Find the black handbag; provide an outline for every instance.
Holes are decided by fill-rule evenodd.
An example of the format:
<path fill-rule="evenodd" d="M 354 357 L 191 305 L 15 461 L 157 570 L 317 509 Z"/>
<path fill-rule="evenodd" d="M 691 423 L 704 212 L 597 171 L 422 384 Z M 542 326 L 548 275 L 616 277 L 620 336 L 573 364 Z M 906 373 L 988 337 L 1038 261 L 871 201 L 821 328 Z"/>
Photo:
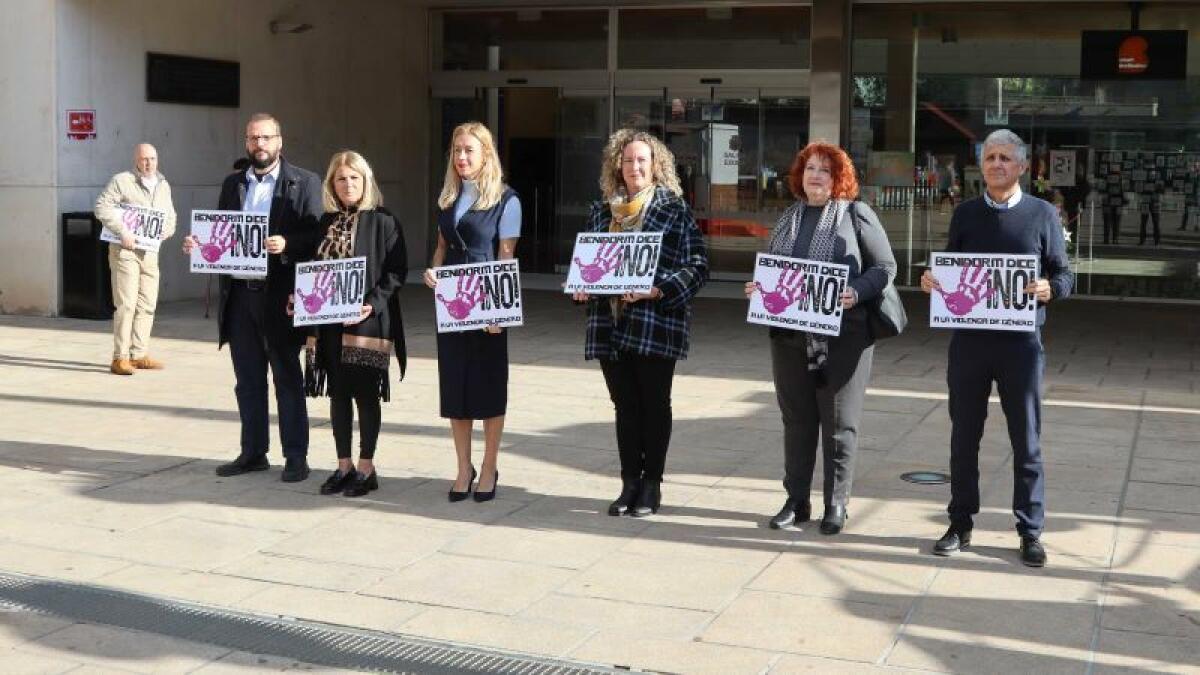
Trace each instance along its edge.
<path fill-rule="evenodd" d="M 873 339 L 884 339 L 900 335 L 906 327 L 908 320 L 901 297 L 894 285 L 893 281 L 889 281 L 878 296 L 866 302 L 867 318 L 868 329 Z M 850 202 L 849 210 L 857 237 L 859 234 L 859 223 L 854 202 Z M 864 251 L 859 237 L 859 250 Z"/>

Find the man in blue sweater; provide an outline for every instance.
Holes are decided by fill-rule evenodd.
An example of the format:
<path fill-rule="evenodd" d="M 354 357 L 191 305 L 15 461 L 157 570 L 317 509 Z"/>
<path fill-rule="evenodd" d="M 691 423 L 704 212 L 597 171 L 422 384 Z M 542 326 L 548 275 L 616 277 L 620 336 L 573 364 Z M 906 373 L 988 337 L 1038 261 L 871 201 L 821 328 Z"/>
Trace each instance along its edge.
<path fill-rule="evenodd" d="M 992 383 L 996 382 L 1013 450 L 1014 481 L 1013 505 L 1022 563 L 1035 567 L 1045 566 L 1046 555 L 1040 539 L 1044 523 L 1044 477 L 1040 446 L 1040 414 L 1044 353 L 1040 333 L 1047 303 L 1070 296 L 1073 283 L 1061 225 L 1054 205 L 1022 192 L 1018 180 L 1027 168 L 1027 146 L 1010 130 L 997 130 L 983 141 L 982 162 L 986 194 L 959 204 L 952 216 L 946 252 L 1001 254 L 1031 254 L 1039 256 L 1039 277 L 1025 288 L 1038 299 L 1036 332 L 955 329 L 949 348 L 947 374 L 951 423 L 951 498 L 948 508 L 951 526 L 934 547 L 933 554 L 947 556 L 969 546 L 974 518 L 980 507 L 978 457 Z M 941 286 L 928 269 L 921 278 L 921 287 L 927 294 Z"/>

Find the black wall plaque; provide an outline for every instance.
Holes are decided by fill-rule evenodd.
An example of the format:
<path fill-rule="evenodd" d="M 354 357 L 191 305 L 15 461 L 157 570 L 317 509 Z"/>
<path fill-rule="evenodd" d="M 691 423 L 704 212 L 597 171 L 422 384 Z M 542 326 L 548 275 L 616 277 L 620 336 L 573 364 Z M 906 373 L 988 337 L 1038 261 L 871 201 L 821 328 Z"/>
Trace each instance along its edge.
<path fill-rule="evenodd" d="M 1080 79 L 1087 80 L 1176 80 L 1186 78 L 1188 32 L 1183 30 L 1151 30 L 1147 31 L 1082 31 Z"/>

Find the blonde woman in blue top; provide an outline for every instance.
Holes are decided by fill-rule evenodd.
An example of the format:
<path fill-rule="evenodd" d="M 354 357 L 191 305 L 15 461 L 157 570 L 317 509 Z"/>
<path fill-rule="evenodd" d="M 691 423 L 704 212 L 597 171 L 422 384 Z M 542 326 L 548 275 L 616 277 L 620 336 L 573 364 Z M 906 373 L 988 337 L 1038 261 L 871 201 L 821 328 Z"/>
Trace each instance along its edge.
<path fill-rule="evenodd" d="M 507 335 L 499 326 L 477 330 L 437 335 L 441 416 L 450 419 L 458 465 L 457 476 L 447 495 L 450 502 L 462 501 L 470 494 L 476 475 L 480 478 L 474 489 L 475 502 L 489 501 L 495 497 L 498 478 L 497 462 L 507 403 L 508 364 Z M 520 233 L 521 209 L 517 194 L 503 182 L 503 174 L 491 132 L 482 123 L 470 122 L 458 126 L 452 134 L 445 179 L 439 201 L 437 246 L 424 279 L 427 286 L 437 288 L 432 267 L 512 259 Z M 478 474 L 471 460 L 471 441 L 473 422 L 483 420 L 485 443 L 484 456 Z"/>

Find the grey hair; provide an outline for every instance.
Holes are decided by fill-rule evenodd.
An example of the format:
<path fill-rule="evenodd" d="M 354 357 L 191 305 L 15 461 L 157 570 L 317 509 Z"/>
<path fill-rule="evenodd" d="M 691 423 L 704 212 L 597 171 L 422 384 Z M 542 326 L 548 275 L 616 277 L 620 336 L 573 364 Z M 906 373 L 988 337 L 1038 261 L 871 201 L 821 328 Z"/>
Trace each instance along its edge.
<path fill-rule="evenodd" d="M 1022 162 L 1027 161 L 1028 152 L 1026 143 L 1015 133 L 1008 129 L 999 129 L 990 133 L 984 140 L 982 147 L 985 155 L 988 147 L 994 145 L 1011 145 L 1015 147 L 1017 159 Z"/>

